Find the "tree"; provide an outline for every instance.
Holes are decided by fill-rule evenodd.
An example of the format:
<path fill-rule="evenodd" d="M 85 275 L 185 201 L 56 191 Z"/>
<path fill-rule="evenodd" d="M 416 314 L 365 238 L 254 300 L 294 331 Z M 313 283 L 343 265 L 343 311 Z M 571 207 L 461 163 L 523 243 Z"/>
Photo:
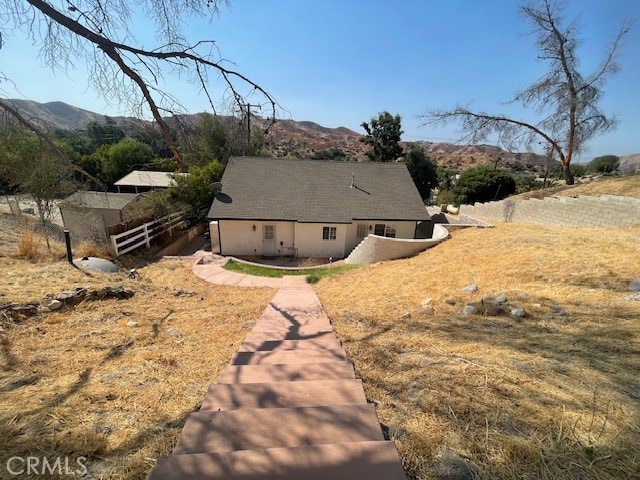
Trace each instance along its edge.
<path fill-rule="evenodd" d="M 148 146 L 140 142 L 129 137 L 127 137 L 119 142 L 109 147 L 102 164 L 102 171 L 106 180 L 112 183 L 128 173 L 136 167 L 143 167 L 151 162 L 153 158 L 151 150 Z"/>
<path fill-rule="evenodd" d="M 198 221 L 205 218 L 212 203 L 214 198 L 214 190 L 212 184 L 220 180 L 225 167 L 217 161 L 214 160 L 203 166 L 192 166 L 189 170 L 189 176 L 175 176 L 176 185 L 169 187 L 168 192 L 170 198 L 175 202 L 182 205 L 187 211 L 190 218 Z"/>
<path fill-rule="evenodd" d="M 45 237 L 47 248 L 51 251 L 48 226 L 54 211 L 54 200 L 61 198 L 72 191 L 72 181 L 69 168 L 51 149 L 47 143 L 42 141 L 35 135 L 22 129 L 5 126 L 0 134 L 0 170 L 13 186 L 24 192 L 29 193 L 35 201 Z"/>
<path fill-rule="evenodd" d="M 587 165 L 587 170 L 592 173 L 612 173 L 616 172 L 620 164 L 620 160 L 618 156 L 612 155 L 606 155 L 597 157 L 590 161 Z"/>
<path fill-rule="evenodd" d="M 94 121 L 88 123 L 86 128 L 88 137 L 94 150 L 102 145 L 111 145 L 116 143 L 125 138 L 125 134 L 123 130 L 117 126 L 115 121 L 111 118 L 105 117 L 105 123 L 102 124 Z"/>
<path fill-rule="evenodd" d="M 203 166 L 215 159 L 225 166 L 230 157 L 239 155 L 254 156 L 261 156 L 264 145 L 264 136 L 262 130 L 255 125 L 252 129 L 251 136 L 248 143 L 245 130 L 230 119 L 212 115 L 203 115 L 196 127 L 196 133 L 191 144 L 185 148 L 185 158 L 189 164 Z"/>
<path fill-rule="evenodd" d="M 512 175 L 506 171 L 501 169 L 496 169 L 492 166 L 486 165 L 485 166 L 473 167 L 462 172 L 453 190 L 456 204 L 471 204 L 475 202 L 482 202 L 500 200 L 516 192 L 516 182 Z"/>
<path fill-rule="evenodd" d="M 438 186 L 438 177 L 437 168 L 433 161 L 426 156 L 422 148 L 414 146 L 411 150 L 406 153 L 404 161 L 415 184 L 422 198 L 427 200 L 432 189 Z"/>
<path fill-rule="evenodd" d="M 459 106 L 452 110 L 432 110 L 422 117 L 426 124 L 445 124 L 451 122 L 458 122 L 472 144 L 484 141 L 492 134 L 496 134 L 499 142 L 511 149 L 518 145 L 524 145 L 529 148 L 539 141 L 548 145 L 561 162 L 564 178 L 567 184 L 574 184 L 574 179 L 570 167 L 574 154 L 581 152 L 592 137 L 615 127 L 615 120 L 605 115 L 598 105 L 603 93 L 603 87 L 610 76 L 618 71 L 616 57 L 621 42 L 629 30 L 629 23 L 625 22 L 606 51 L 602 62 L 598 69 L 588 75 L 579 71 L 579 62 L 576 52 L 579 42 L 576 22 L 564 24 L 560 7 L 552 0 L 541 0 L 533 4 L 527 4 L 520 7 L 522 15 L 532 25 L 540 58 L 548 63 L 548 71 L 533 84 L 516 94 L 512 102 L 517 102 L 543 116 L 538 122 L 532 122 L 484 112 L 474 112 Z"/>
<path fill-rule="evenodd" d="M 20 30 L 28 34 L 29 40 L 40 46 L 41 57 L 55 71 L 69 72 L 78 59 L 86 59 L 92 87 L 104 97 L 142 112 L 142 105 L 146 105 L 161 131 L 168 148 L 177 162 L 181 163 L 181 156 L 172 137 L 171 130 L 162 116 L 179 110 L 179 101 L 159 86 L 166 72 L 191 79 L 205 95 L 212 109 L 216 110 L 208 77 L 212 71 L 223 87 L 221 94 L 223 103 L 228 100 L 239 105 L 245 101 L 241 92 L 248 91 L 253 103 L 259 102 L 269 106 L 274 120 L 276 113 L 276 103 L 268 92 L 240 72 L 228 67 L 228 63 L 223 60 L 214 41 L 208 39 L 189 44 L 183 33 L 183 28 L 193 16 L 215 18 L 220 0 L 142 0 L 135 2 L 100 0 L 9 0 L 0 3 L 0 40 L 9 38 L 1 32 Z M 141 13 L 154 24 L 153 28 L 158 45 L 151 48 L 135 45 L 135 33 L 145 29 L 142 25 L 133 23 Z M 0 100 L 0 108 L 10 111 L 12 106 Z"/>
<path fill-rule="evenodd" d="M 373 148 L 365 154 L 371 161 L 386 162 L 392 162 L 402 156 L 403 150 L 399 143 L 403 132 L 401 129 L 401 118 L 399 115 L 393 116 L 386 111 L 379 114 L 378 118 L 371 118 L 370 123 L 364 122 L 361 125 L 365 130 L 367 134 L 360 140 Z"/>

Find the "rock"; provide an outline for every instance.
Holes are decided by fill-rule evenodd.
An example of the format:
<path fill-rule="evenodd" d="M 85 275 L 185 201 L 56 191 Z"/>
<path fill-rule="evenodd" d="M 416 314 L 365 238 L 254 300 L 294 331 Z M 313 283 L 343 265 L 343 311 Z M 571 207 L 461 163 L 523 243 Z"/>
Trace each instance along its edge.
<path fill-rule="evenodd" d="M 628 290 L 634 292 L 640 292 L 640 277 L 636 277 L 628 286 Z"/>
<path fill-rule="evenodd" d="M 0 344 L 2 345 L 6 345 L 9 343 L 8 338 L 4 332 L 0 332 Z"/>
<path fill-rule="evenodd" d="M 466 316 L 468 316 L 476 314 L 478 311 L 477 307 L 473 305 L 466 305 L 462 311 L 461 313 Z"/>
<path fill-rule="evenodd" d="M 519 301 L 528 301 L 529 299 L 530 298 L 528 294 L 524 292 L 521 292 L 517 294 L 515 298 Z"/>
<path fill-rule="evenodd" d="M 471 284 L 463 288 L 463 292 L 466 293 L 475 293 L 478 291 L 478 287 L 477 284 Z"/>
<path fill-rule="evenodd" d="M 408 312 L 404 312 L 400 317 L 401 320 L 406 320 L 411 318 L 411 314 Z"/>
<path fill-rule="evenodd" d="M 496 302 L 496 301 L 495 297 L 491 296 L 486 296 L 488 297 L 484 297 L 481 301 L 482 304 L 495 304 Z"/>
<path fill-rule="evenodd" d="M 182 296 L 190 297 L 195 295 L 195 292 L 191 291 L 188 291 L 180 289 L 176 289 L 171 291 L 171 294 L 177 297 L 184 297 Z"/>
<path fill-rule="evenodd" d="M 55 300 L 51 300 L 46 306 L 50 311 L 55 311 L 59 310 L 63 307 L 63 303 L 61 301 L 57 300 L 53 299 Z"/>
<path fill-rule="evenodd" d="M 421 306 L 424 307 L 430 305 L 433 303 L 433 299 L 431 298 L 426 298 L 422 301 Z"/>
<path fill-rule="evenodd" d="M 478 467 L 471 461 L 460 456 L 454 451 L 446 448 L 437 458 L 432 468 L 433 478 L 437 480 L 475 480 Z"/>
<path fill-rule="evenodd" d="M 511 316 L 515 317 L 516 318 L 523 318 L 527 316 L 528 315 L 527 311 L 523 308 L 522 307 L 518 307 L 511 310 Z"/>
<path fill-rule="evenodd" d="M 456 305 L 458 301 L 456 298 L 452 297 L 445 299 L 445 303 L 452 306 Z"/>
<path fill-rule="evenodd" d="M 495 299 L 495 302 L 498 304 L 502 304 L 507 302 L 507 296 L 504 294 L 500 294 L 502 295 L 498 295 Z"/>
<path fill-rule="evenodd" d="M 180 336 L 180 333 L 176 328 L 172 327 L 167 329 L 167 334 L 175 337 Z"/>
<path fill-rule="evenodd" d="M 127 322 L 126 326 L 130 328 L 134 328 L 138 326 L 138 322 L 134 321 L 131 321 Z"/>
<path fill-rule="evenodd" d="M 431 305 L 427 305 L 422 307 L 418 310 L 418 312 L 419 314 L 424 315 L 433 315 L 434 313 L 434 309 Z"/>
<path fill-rule="evenodd" d="M 489 316 L 499 316 L 505 313 L 504 309 L 501 306 L 497 305 L 491 305 L 486 309 L 485 314 Z"/>
<path fill-rule="evenodd" d="M 21 209 L 22 213 L 23 213 L 31 215 L 35 215 L 35 209 L 31 207 L 29 207 Z"/>
<path fill-rule="evenodd" d="M 626 296 L 625 299 L 629 300 L 640 301 L 640 293 L 636 293 L 638 294 Z"/>

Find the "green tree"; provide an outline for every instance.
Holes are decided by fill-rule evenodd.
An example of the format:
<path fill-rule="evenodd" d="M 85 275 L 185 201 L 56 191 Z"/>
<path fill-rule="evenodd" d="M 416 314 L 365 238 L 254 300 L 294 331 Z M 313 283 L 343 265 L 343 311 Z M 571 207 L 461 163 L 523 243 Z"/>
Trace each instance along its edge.
<path fill-rule="evenodd" d="M 202 166 L 206 165 L 212 160 L 217 160 L 225 166 L 231 156 L 245 155 L 250 156 L 261 156 L 264 148 L 264 135 L 260 127 L 254 126 L 249 140 L 247 142 L 246 129 L 236 123 L 232 119 L 211 115 L 203 115 L 196 127 L 196 133 L 192 136 L 191 143 L 185 148 L 185 159 L 188 164 Z"/>
<path fill-rule="evenodd" d="M 587 165 L 587 170 L 592 173 L 612 173 L 616 172 L 620 164 L 620 160 L 618 156 L 612 155 L 606 155 L 597 157 L 590 161 Z"/>
<path fill-rule="evenodd" d="M 379 114 L 377 118 L 371 118 L 370 123 L 364 122 L 361 125 L 366 132 L 365 136 L 360 139 L 372 148 L 366 153 L 367 157 L 372 161 L 385 162 L 392 162 L 402 156 L 403 150 L 399 143 L 403 132 L 401 128 L 401 118 L 399 115 L 393 116 L 386 111 Z"/>
<path fill-rule="evenodd" d="M 438 177 L 437 168 L 434 162 L 426 156 L 422 148 L 415 146 L 405 154 L 404 161 L 415 184 L 423 200 L 428 198 L 432 189 L 438 186 Z"/>
<path fill-rule="evenodd" d="M 44 231 L 47 248 L 51 250 L 49 238 L 49 224 L 54 211 L 54 201 L 70 193 L 73 189 L 71 170 L 57 154 L 53 152 L 48 144 L 42 141 L 35 135 L 24 130 L 11 128 L 4 128 L 0 135 L 0 171 L 10 183 L 21 191 L 30 194 L 36 203 L 39 217 Z"/>
<path fill-rule="evenodd" d="M 497 135 L 498 141 L 512 150 L 519 145 L 530 147 L 540 142 L 548 145 L 561 162 L 563 174 L 567 184 L 574 184 L 574 178 L 570 167 L 574 154 L 583 150 L 589 140 L 598 134 L 612 129 L 615 125 L 614 119 L 606 116 L 599 106 L 605 83 L 618 69 L 616 55 L 622 40 L 629 30 L 629 23 L 624 23 L 605 52 L 604 59 L 593 73 L 585 73 L 579 70 L 578 48 L 580 44 L 576 22 L 563 22 L 560 4 L 553 0 L 540 0 L 521 6 L 521 13 L 532 26 L 532 32 L 535 36 L 539 59 L 548 62 L 547 72 L 533 84 L 518 93 L 512 101 L 520 103 L 529 111 L 540 113 L 542 117 L 537 121 L 511 118 L 505 115 L 471 111 L 459 106 L 452 110 L 432 110 L 423 116 L 427 124 L 445 124 L 451 122 L 459 122 L 468 142 L 481 143 L 493 134 Z"/>
<path fill-rule="evenodd" d="M 94 150 L 102 145 L 111 145 L 117 143 L 126 137 L 123 130 L 117 126 L 115 121 L 109 117 L 105 117 L 105 121 L 103 124 L 93 121 L 88 123 L 86 129 L 88 138 Z"/>
<path fill-rule="evenodd" d="M 171 199 L 187 210 L 189 217 L 193 220 L 200 220 L 205 219 L 214 197 L 214 190 L 212 184 L 220 180 L 224 170 L 224 166 L 219 162 L 214 160 L 203 166 L 192 166 L 189 170 L 189 176 L 175 176 L 176 185 L 169 188 L 168 193 Z"/>
<path fill-rule="evenodd" d="M 482 202 L 500 200 L 516 192 L 516 183 L 513 176 L 507 171 L 500 169 L 496 169 L 492 166 L 480 166 L 470 168 L 462 172 L 453 190 L 456 205 L 471 204 L 475 202 Z"/>
<path fill-rule="evenodd" d="M 150 163 L 153 159 L 151 149 L 146 145 L 132 138 L 126 137 L 117 143 L 109 147 L 105 157 L 102 161 L 101 169 L 106 180 L 112 183 L 128 173 L 136 167 L 142 167 Z"/>

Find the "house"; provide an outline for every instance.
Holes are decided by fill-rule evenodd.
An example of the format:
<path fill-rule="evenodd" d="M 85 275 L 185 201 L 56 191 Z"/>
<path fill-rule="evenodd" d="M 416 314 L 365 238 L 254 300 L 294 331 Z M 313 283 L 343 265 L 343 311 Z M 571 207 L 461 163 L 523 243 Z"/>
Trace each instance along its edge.
<path fill-rule="evenodd" d="M 109 227 L 123 223 L 135 217 L 138 204 L 144 200 L 142 195 L 127 193 L 117 193 L 86 191 L 79 191 L 63 200 L 59 205 L 64 227 L 69 230 L 74 240 L 90 240 L 104 243 L 109 242 Z"/>
<path fill-rule="evenodd" d="M 208 215 L 211 225 L 212 246 L 215 250 L 217 242 L 220 254 L 239 256 L 289 256 L 327 258 L 344 258 L 369 234 L 406 239 L 414 239 L 417 224 L 430 218 L 405 165 L 401 163 L 356 163 L 266 158 L 234 157 L 229 161 L 221 181 L 222 187 L 215 197 Z"/>
<path fill-rule="evenodd" d="M 175 185 L 174 176 L 187 176 L 189 173 L 159 172 L 161 171 L 144 171 L 134 170 L 114 183 L 117 188 L 119 193 L 123 190 L 132 190 L 136 193 L 167 187 Z"/>

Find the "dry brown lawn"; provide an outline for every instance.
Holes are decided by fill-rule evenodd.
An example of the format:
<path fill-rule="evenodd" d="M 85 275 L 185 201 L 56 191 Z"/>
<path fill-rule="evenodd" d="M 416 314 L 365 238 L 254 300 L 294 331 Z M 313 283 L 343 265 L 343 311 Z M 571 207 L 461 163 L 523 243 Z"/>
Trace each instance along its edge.
<path fill-rule="evenodd" d="M 576 196 L 583 195 L 598 196 L 606 194 L 625 196 L 640 199 L 640 174 L 619 177 L 604 177 L 597 180 L 586 183 L 582 183 L 571 186 L 560 186 L 528 192 L 510 197 L 513 199 L 542 198 L 553 195 L 568 196 Z"/>
<path fill-rule="evenodd" d="M 436 479 L 441 457 L 465 459 L 483 479 L 640 479 L 640 301 L 629 299 L 628 283 L 640 274 L 640 227 L 621 229 L 585 229 L 503 224 L 493 229 L 471 229 L 454 232 L 452 238 L 414 258 L 368 266 L 321 282 L 316 286 L 322 301 L 365 387 L 368 399 L 376 404 L 378 413 L 397 446 L 410 478 Z M 460 315 L 466 303 L 505 293 L 511 305 L 503 316 Z M 529 315 L 521 320 L 510 317 L 510 308 L 524 307 Z M 463 293 L 463 288 L 474 282 L 480 287 L 476 294 Z M 456 298 L 455 306 L 444 302 Z M 488 306 L 479 304 L 480 313 Z"/>
<path fill-rule="evenodd" d="M 2 318 L 3 340 L 0 351 L 0 478 L 7 478 L 6 463 L 11 456 L 35 456 L 41 459 L 69 456 L 73 463 L 78 456 L 89 457 L 89 478 L 131 479 L 146 478 L 158 456 L 169 454 L 188 415 L 199 408 L 209 383 L 213 382 L 250 329 L 249 322 L 259 316 L 275 292 L 270 289 L 242 289 L 211 285 L 192 275 L 189 260 L 165 260 L 139 269 L 139 279 L 129 279 L 120 274 L 87 276 L 62 261 L 52 261 L 39 257 L 41 263 L 0 255 L 0 302 L 39 300 L 47 293 L 55 294 L 78 287 L 98 287 L 120 285 L 136 293 L 130 300 L 108 300 L 84 303 L 64 311 L 47 313 L 17 322 Z M 128 322 L 138 322 L 135 327 L 127 326 Z"/>

